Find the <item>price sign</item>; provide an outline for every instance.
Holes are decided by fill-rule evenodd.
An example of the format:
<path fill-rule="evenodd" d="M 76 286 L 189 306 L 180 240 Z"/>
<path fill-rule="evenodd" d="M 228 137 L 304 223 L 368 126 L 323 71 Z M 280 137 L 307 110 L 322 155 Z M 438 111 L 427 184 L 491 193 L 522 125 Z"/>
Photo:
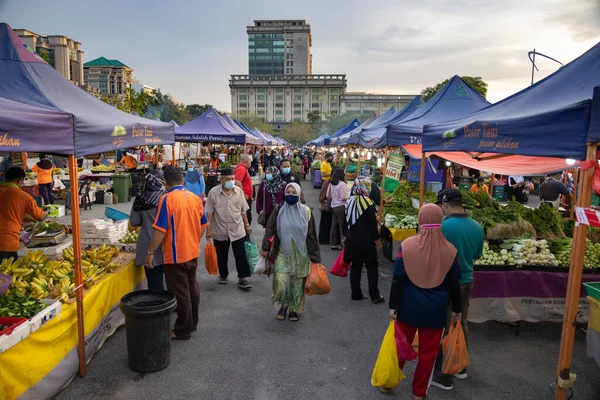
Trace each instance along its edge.
<path fill-rule="evenodd" d="M 404 166 L 404 157 L 397 154 L 390 154 L 387 161 L 385 175 L 386 179 L 391 179 L 399 181 L 401 177 L 401 173 Z"/>

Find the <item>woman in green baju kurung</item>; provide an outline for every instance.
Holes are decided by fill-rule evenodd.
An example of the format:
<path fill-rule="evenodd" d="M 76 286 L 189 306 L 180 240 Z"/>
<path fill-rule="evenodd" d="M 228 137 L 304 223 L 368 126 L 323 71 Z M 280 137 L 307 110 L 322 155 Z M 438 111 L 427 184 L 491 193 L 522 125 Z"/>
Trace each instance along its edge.
<path fill-rule="evenodd" d="M 275 262 L 267 267 L 267 274 L 273 273 L 273 293 L 272 302 L 282 305 L 276 317 L 280 320 L 284 320 L 288 311 L 290 321 L 298 321 L 298 314 L 304 311 L 304 286 L 306 279 L 310 272 L 310 263 L 320 263 L 320 254 L 314 219 L 310 209 L 299 202 L 301 191 L 300 185 L 291 182 L 285 189 L 285 203 L 274 210 L 268 221 L 262 244 L 263 256 Z"/>

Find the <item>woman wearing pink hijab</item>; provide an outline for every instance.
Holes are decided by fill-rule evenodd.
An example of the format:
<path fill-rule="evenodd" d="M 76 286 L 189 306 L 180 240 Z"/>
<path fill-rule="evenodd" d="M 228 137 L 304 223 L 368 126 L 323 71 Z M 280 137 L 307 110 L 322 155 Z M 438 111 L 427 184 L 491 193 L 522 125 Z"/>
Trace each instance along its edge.
<path fill-rule="evenodd" d="M 443 333 L 446 326 L 449 299 L 452 303 L 453 321 L 460 321 L 461 306 L 459 281 L 460 271 L 456 248 L 444 238 L 441 228 L 443 215 L 441 210 L 436 204 L 426 204 L 420 209 L 418 217 L 419 233 L 403 242 L 396 258 L 389 304 L 391 317 L 402 330 L 411 344 L 418 330 L 419 337 L 419 360 L 414 374 L 412 387 L 415 400 L 426 396 Z"/>

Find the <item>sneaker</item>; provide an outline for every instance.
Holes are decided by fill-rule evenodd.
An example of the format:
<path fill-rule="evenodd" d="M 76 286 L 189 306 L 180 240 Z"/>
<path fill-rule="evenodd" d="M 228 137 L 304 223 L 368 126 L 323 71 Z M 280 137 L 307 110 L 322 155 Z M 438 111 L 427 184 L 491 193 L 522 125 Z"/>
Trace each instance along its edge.
<path fill-rule="evenodd" d="M 467 379 L 468 375 L 467 374 L 467 369 L 465 368 L 457 374 L 454 374 L 454 377 L 460 380 L 463 380 Z"/>
<path fill-rule="evenodd" d="M 380 304 L 385 302 L 385 298 L 383 296 L 379 296 L 381 297 L 371 300 L 373 304 Z"/>
<path fill-rule="evenodd" d="M 223 284 L 223 285 L 228 283 L 228 282 L 227 278 L 226 278 L 219 276 L 218 281 L 219 284 Z"/>
<path fill-rule="evenodd" d="M 432 386 L 448 391 L 452 390 L 453 388 L 452 378 L 449 376 L 442 376 L 438 377 L 435 377 L 431 382 L 431 386 Z"/>
<path fill-rule="evenodd" d="M 239 288 L 244 289 L 251 289 L 252 287 L 252 285 L 246 280 L 248 279 L 241 279 L 237 284 Z"/>

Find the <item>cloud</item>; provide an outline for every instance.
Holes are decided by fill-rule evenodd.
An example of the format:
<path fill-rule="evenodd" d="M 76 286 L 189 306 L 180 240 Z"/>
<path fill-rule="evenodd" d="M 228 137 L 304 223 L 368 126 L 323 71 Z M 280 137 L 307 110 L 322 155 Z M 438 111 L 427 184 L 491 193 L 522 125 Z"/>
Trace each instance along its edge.
<path fill-rule="evenodd" d="M 554 7 L 550 8 L 551 15 L 546 18 L 546 22 L 551 25 L 561 25 L 567 27 L 571 32 L 573 38 L 578 42 L 589 39 L 597 38 L 600 34 L 600 0 L 581 0 L 579 1 L 558 3 Z"/>

